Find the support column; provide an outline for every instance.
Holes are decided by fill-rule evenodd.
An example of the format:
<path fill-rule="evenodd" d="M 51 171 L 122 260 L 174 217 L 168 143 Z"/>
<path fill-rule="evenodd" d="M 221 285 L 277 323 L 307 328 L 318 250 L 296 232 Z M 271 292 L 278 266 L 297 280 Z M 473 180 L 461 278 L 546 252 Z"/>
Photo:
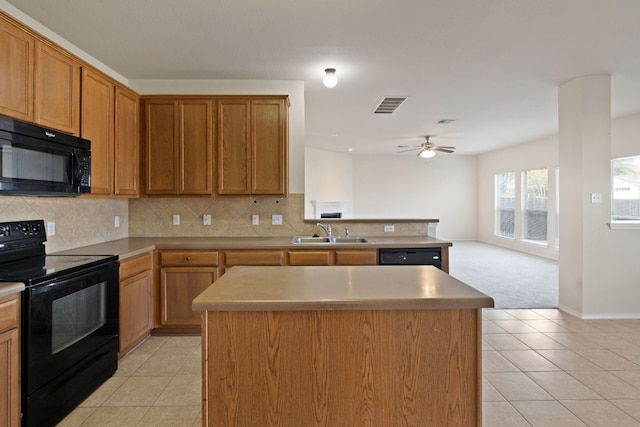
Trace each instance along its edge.
<path fill-rule="evenodd" d="M 576 78 L 559 86 L 559 222 L 560 238 L 559 261 L 559 307 L 579 316 L 588 316 L 595 308 L 598 291 L 606 284 L 606 269 L 603 265 L 601 251 L 608 246 L 606 242 L 607 223 L 610 217 L 610 139 L 611 117 L 611 79 L 609 74 Z M 601 203 L 592 203 L 592 193 L 601 194 Z"/>

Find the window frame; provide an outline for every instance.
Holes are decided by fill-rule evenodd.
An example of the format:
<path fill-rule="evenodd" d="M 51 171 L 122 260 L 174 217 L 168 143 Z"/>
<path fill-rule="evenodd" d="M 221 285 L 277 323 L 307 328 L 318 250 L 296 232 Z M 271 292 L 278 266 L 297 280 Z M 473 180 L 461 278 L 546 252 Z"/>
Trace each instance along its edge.
<path fill-rule="evenodd" d="M 521 207 L 520 205 L 521 214 L 520 240 L 527 243 L 544 246 L 549 246 L 549 230 L 548 226 L 549 220 L 549 201 L 550 187 L 549 168 L 545 166 L 546 167 L 541 167 L 522 170 L 521 175 Z M 543 171 L 545 178 L 546 176 L 544 191 L 544 214 L 544 239 L 540 240 L 532 239 L 528 234 L 529 228 L 529 214 L 532 210 L 527 208 L 528 196 L 528 183 L 531 178 L 529 174 L 536 171 Z"/>
<path fill-rule="evenodd" d="M 615 171 L 614 162 L 626 159 L 637 159 L 639 171 L 637 171 L 640 175 L 640 155 L 633 155 L 629 156 L 624 156 L 613 158 L 611 160 L 610 176 L 611 192 L 610 221 L 608 224 L 611 229 L 640 229 L 640 219 L 614 219 L 614 212 L 613 212 L 615 200 L 614 196 L 615 192 L 615 184 L 614 180 L 615 176 Z"/>
<path fill-rule="evenodd" d="M 502 172 L 494 174 L 494 234 L 496 237 L 513 240 L 516 240 L 516 219 L 517 181 L 517 177 L 516 172 Z M 500 210 L 499 200 L 501 195 L 500 190 L 499 182 L 502 178 L 500 177 L 510 175 L 511 175 L 513 182 L 513 203 L 512 210 L 513 214 L 512 225 L 512 235 L 503 234 L 500 232 L 502 228 L 501 226 L 502 218 L 499 214 Z"/>

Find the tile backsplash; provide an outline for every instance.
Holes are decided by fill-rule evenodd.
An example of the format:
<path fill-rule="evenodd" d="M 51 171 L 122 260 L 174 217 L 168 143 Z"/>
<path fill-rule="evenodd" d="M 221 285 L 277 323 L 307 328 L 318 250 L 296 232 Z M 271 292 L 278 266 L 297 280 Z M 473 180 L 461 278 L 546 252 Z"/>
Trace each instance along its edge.
<path fill-rule="evenodd" d="M 314 222 L 304 222 L 304 194 L 291 194 L 288 198 L 239 196 L 235 197 L 204 197 L 120 199 L 108 199 L 88 197 L 69 198 L 5 196 L 0 197 L 0 222 L 36 219 L 42 219 L 46 222 L 55 222 L 55 236 L 49 236 L 46 244 L 48 253 L 129 237 L 154 237 L 285 236 L 323 234 Z M 334 234 L 343 235 L 345 226 L 349 227 L 351 235 L 366 236 L 388 235 L 392 236 L 427 235 L 427 223 L 397 222 L 393 233 L 384 233 L 384 225 L 390 221 L 336 222 L 332 223 Z M 282 225 L 272 225 L 272 215 L 282 215 Z M 211 225 L 203 225 L 204 214 L 211 215 Z M 173 225 L 173 215 L 180 215 L 180 225 Z M 256 225 L 252 224 L 253 215 L 258 215 L 260 222 Z M 120 226 L 114 227 L 114 216 L 119 216 Z"/>
<path fill-rule="evenodd" d="M 218 236 L 286 236 L 323 234 L 313 221 L 304 222 L 304 194 L 290 194 L 288 198 L 239 196 L 235 197 L 163 198 L 146 198 L 129 200 L 129 236 L 134 237 L 161 237 L 182 236 L 195 237 Z M 389 221 L 338 222 L 333 219 L 332 226 L 336 235 L 343 235 L 345 226 L 349 227 L 351 235 L 368 236 L 386 235 L 383 228 Z M 412 223 L 400 222 L 394 225 L 395 231 L 387 235 L 399 236 L 428 235 L 427 223 L 422 222 Z M 272 225 L 272 215 L 282 215 L 282 225 Z M 206 213 L 211 215 L 211 226 L 203 225 L 203 217 Z M 180 215 L 180 225 L 173 225 L 173 215 Z M 259 216 L 259 225 L 252 225 L 252 219 L 255 214 Z"/>
<path fill-rule="evenodd" d="M 174 236 L 201 237 L 240 236 L 291 236 L 311 231 L 316 227 L 304 223 L 302 214 L 304 199 L 302 194 L 292 194 L 288 198 L 270 197 L 254 197 L 244 196 L 222 197 L 144 198 L 129 200 L 129 237 L 170 237 Z M 272 225 L 272 215 L 282 215 L 282 225 Z M 206 213 L 211 215 L 211 225 L 203 226 L 203 217 Z M 173 225 L 173 215 L 180 215 L 180 225 Z M 259 225 L 252 225 L 252 215 L 259 215 Z"/>
<path fill-rule="evenodd" d="M 64 197 L 38 197 L 0 196 L 0 222 L 40 219 L 55 223 L 55 235 L 47 237 L 46 248 L 47 253 L 124 238 L 128 236 L 128 201 L 124 199 L 106 199 L 87 197 L 70 198 Z M 114 227 L 114 217 L 119 215 L 120 227 Z"/>

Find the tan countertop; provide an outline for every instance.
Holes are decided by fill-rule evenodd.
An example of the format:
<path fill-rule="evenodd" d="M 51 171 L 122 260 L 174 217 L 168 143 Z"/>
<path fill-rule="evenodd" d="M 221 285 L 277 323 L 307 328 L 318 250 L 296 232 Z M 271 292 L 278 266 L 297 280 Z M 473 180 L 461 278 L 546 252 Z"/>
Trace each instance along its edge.
<path fill-rule="evenodd" d="M 9 295 L 16 293 L 22 292 L 25 288 L 24 283 L 20 282 L 0 282 L 0 298 Z"/>
<path fill-rule="evenodd" d="M 320 267 L 235 267 L 227 272 L 193 301 L 193 310 L 200 311 L 342 310 L 469 309 L 494 307 L 493 299 L 432 266 L 324 266 Z"/>
<path fill-rule="evenodd" d="M 293 236 L 288 237 L 139 237 L 127 238 L 58 252 L 55 254 L 110 255 L 119 255 L 120 259 L 126 259 L 155 249 L 192 250 L 247 249 L 283 249 L 340 248 L 358 248 L 362 249 L 373 248 L 411 248 L 434 247 L 450 247 L 453 243 L 426 236 L 393 237 L 381 236 L 365 236 L 367 243 L 318 243 L 302 244 L 292 243 Z"/>

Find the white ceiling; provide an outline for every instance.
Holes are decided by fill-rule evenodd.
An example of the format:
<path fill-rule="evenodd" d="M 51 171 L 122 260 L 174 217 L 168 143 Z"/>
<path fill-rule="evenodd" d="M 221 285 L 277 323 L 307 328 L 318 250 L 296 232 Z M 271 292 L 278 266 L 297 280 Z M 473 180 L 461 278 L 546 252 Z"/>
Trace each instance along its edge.
<path fill-rule="evenodd" d="M 128 79 L 216 79 L 301 80 L 305 82 L 306 145 L 343 152 L 352 147 L 355 153 L 395 153 L 399 144 L 420 144 L 422 135 L 430 134 L 435 144 L 458 146 L 458 154 L 473 154 L 557 133 L 557 85 L 576 77 L 603 73 L 612 75 L 612 114 L 618 116 L 640 111 L 640 1 L 634 0 L 6 0 L 19 9 Z M 406 96 L 410 98 L 392 115 L 373 115 L 374 106 L 385 96 Z M 336 67 L 340 83 L 331 90 L 321 84 L 324 69 Z M 439 119 L 456 119 L 449 125 L 436 124 Z"/>

